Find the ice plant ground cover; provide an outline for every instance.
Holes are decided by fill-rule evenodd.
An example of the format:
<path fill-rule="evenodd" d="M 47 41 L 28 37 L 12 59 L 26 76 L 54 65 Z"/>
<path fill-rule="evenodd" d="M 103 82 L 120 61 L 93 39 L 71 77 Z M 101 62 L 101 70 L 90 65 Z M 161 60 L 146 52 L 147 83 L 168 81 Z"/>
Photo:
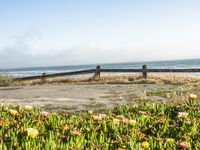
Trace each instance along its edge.
<path fill-rule="evenodd" d="M 200 149 L 200 108 L 197 96 L 191 95 L 188 101 L 182 104 L 168 103 L 153 104 L 144 101 L 135 105 L 129 105 L 117 107 L 109 112 L 107 113 L 93 113 L 91 110 L 86 113 L 78 114 L 74 115 L 66 114 L 49 113 L 38 109 L 26 106 L 25 107 L 15 106 L 0 105 L 0 149 L 4 150 L 11 149 L 44 149 L 46 150 L 57 149 L 131 149 L 135 150 L 156 149 L 187 149 L 196 150 Z"/>

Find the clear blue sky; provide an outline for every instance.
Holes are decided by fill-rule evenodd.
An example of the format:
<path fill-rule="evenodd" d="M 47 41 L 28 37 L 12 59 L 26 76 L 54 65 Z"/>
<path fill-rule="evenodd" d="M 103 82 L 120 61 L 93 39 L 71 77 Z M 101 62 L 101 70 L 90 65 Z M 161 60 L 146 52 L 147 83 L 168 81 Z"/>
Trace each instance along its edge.
<path fill-rule="evenodd" d="M 200 58 L 200 0 L 0 0 L 0 68 L 17 67 L 63 65 L 89 64 L 96 63 L 123 62 L 153 60 L 185 59 L 190 58 Z"/>

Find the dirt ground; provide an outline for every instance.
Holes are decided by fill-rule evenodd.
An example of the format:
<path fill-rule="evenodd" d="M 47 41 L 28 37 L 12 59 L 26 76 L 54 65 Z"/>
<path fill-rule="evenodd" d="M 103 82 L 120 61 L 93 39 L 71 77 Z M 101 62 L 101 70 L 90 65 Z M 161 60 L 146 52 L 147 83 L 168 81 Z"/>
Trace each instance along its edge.
<path fill-rule="evenodd" d="M 139 100 L 143 99 L 157 101 L 183 100 L 194 90 L 193 86 L 185 85 L 174 85 L 152 84 L 96 84 L 92 85 L 88 84 L 85 85 L 81 84 L 80 85 L 74 84 L 64 84 L 52 85 L 45 84 L 47 85 L 18 86 L 12 87 L 0 87 L 0 102 L 5 104 L 24 105 L 31 105 L 36 107 L 40 107 L 47 111 L 70 112 L 76 112 L 90 110 L 99 110 L 103 109 L 112 108 L 117 105 L 132 104 Z"/>

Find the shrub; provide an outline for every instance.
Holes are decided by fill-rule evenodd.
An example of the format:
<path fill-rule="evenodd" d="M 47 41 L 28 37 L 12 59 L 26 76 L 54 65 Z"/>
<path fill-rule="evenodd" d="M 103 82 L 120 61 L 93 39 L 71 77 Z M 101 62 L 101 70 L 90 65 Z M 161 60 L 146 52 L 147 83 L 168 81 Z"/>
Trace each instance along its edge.
<path fill-rule="evenodd" d="M 0 86 L 7 86 L 12 85 L 12 84 L 14 81 L 12 77 L 6 76 L 0 76 Z"/>

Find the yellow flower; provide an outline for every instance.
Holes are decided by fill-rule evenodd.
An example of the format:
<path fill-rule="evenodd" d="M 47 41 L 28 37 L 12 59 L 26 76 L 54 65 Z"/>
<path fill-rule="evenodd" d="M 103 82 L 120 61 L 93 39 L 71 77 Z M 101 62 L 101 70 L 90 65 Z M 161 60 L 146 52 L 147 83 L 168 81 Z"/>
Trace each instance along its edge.
<path fill-rule="evenodd" d="M 178 115 L 179 118 L 183 119 L 187 119 L 188 115 L 188 113 L 186 112 L 179 112 Z"/>
<path fill-rule="evenodd" d="M 4 103 L 0 103 L 0 106 L 4 106 Z"/>
<path fill-rule="evenodd" d="M 193 100 L 197 99 L 197 95 L 191 94 L 190 95 L 190 99 L 194 99 Z"/>
<path fill-rule="evenodd" d="M 9 113 L 14 116 L 17 115 L 18 112 L 15 110 L 11 109 L 10 108 Z"/>
<path fill-rule="evenodd" d="M 32 138 L 35 138 L 39 133 L 40 132 L 36 129 L 32 128 L 28 128 L 27 131 L 27 135 Z"/>
<path fill-rule="evenodd" d="M 142 142 L 142 149 L 148 149 L 149 147 L 149 143 L 145 141 L 146 142 Z"/>
<path fill-rule="evenodd" d="M 170 92 L 169 94 L 168 92 L 166 95 L 167 98 L 170 98 L 171 96 Z"/>
<path fill-rule="evenodd" d="M 135 104 L 134 103 L 133 108 L 138 108 L 138 106 L 139 105 Z"/>
<path fill-rule="evenodd" d="M 113 124 L 119 124 L 120 120 L 116 118 L 113 118 Z"/>
<path fill-rule="evenodd" d="M 136 120 L 129 120 L 129 124 L 134 126 L 136 124 Z"/>
<path fill-rule="evenodd" d="M 70 126 L 66 125 L 61 129 L 66 130 L 70 129 L 69 128 L 69 127 Z"/>
<path fill-rule="evenodd" d="M 88 111 L 88 114 L 93 114 L 93 111 Z"/>
<path fill-rule="evenodd" d="M 24 106 L 24 109 L 29 111 L 33 109 L 33 107 L 29 105 L 25 105 L 27 106 Z"/>
<path fill-rule="evenodd" d="M 58 115 L 58 113 L 54 112 L 52 112 L 51 115 Z"/>
<path fill-rule="evenodd" d="M 167 143 L 172 144 L 176 141 L 172 138 L 167 138 L 166 141 Z"/>

